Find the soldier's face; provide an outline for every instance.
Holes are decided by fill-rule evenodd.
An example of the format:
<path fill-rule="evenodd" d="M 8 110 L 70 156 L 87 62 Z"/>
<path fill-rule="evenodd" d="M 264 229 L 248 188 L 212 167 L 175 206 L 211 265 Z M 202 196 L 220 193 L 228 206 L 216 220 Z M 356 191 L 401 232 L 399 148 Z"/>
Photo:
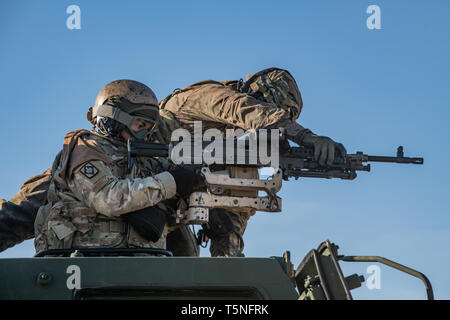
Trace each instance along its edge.
<path fill-rule="evenodd" d="M 130 128 L 132 130 L 136 132 L 138 132 L 142 130 L 150 130 L 151 126 L 152 128 L 152 123 L 148 121 L 141 119 L 135 119 Z M 122 132 L 122 136 L 127 140 L 131 137 L 130 133 L 125 130 Z M 146 137 L 142 140 L 147 141 L 148 141 L 149 137 Z"/>
<path fill-rule="evenodd" d="M 136 119 L 131 126 L 131 130 L 138 132 L 142 130 L 148 130 L 151 128 L 152 124 L 148 121 L 141 119 Z"/>

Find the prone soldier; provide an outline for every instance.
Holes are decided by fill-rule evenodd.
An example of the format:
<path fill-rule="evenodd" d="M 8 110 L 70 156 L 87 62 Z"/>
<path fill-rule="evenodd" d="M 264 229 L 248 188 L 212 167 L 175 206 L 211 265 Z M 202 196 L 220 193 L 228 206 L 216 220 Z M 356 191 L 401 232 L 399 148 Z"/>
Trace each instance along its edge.
<path fill-rule="evenodd" d="M 314 147 L 314 156 L 321 165 L 332 164 L 335 156 L 335 149 L 339 150 L 343 157 L 346 153 L 344 146 L 327 137 L 316 135 L 296 122 L 301 112 L 303 103 L 300 91 L 294 78 L 288 71 L 276 68 L 270 68 L 247 76 L 247 81 L 224 81 L 220 82 L 209 80 L 196 83 L 182 89 L 178 89 L 160 102 L 160 113 L 173 130 L 178 125 L 193 132 L 194 128 L 194 121 L 202 121 L 202 131 L 215 127 L 223 132 L 227 129 L 260 129 L 283 128 L 288 139 L 299 145 L 310 146 Z M 211 239 L 210 251 L 212 256 L 232 256 L 239 255 L 244 247 L 243 235 L 249 219 L 255 211 L 234 210 L 229 212 L 234 223 L 234 232 Z M 257 168 L 248 168 L 244 171 L 237 168 L 230 168 L 232 177 L 249 178 L 258 178 Z"/>

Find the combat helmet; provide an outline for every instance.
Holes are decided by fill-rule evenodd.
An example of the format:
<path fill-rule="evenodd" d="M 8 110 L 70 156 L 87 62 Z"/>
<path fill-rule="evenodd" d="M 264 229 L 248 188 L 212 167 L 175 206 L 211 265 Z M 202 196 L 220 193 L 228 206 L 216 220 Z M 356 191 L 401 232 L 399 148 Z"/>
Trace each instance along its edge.
<path fill-rule="evenodd" d="M 275 103 L 278 107 L 290 112 L 292 120 L 297 119 L 302 109 L 303 104 L 301 94 L 294 77 L 286 70 L 275 68 L 268 68 L 253 74 L 247 75 L 246 80 L 240 91 L 248 94 L 260 100 L 267 102 Z"/>
<path fill-rule="evenodd" d="M 126 128 L 136 139 L 142 139 L 152 133 L 156 128 L 159 116 L 159 110 L 157 97 L 151 89 L 138 81 L 124 79 L 111 82 L 101 89 L 95 101 L 94 106 L 90 108 L 87 115 L 87 119 L 103 134 L 109 136 L 118 137 L 121 131 Z M 132 130 L 131 126 L 136 119 L 142 119 L 148 121 L 153 124 L 152 128 L 149 130 L 144 129 L 137 132 Z"/>

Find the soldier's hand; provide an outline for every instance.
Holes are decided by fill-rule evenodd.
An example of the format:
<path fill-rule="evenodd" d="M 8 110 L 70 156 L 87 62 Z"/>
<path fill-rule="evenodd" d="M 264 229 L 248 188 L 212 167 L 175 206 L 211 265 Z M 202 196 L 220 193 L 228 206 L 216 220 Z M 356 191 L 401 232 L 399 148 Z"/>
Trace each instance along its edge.
<path fill-rule="evenodd" d="M 194 186 L 199 179 L 198 174 L 191 170 L 189 170 L 181 167 L 170 171 L 169 172 L 174 178 L 176 185 L 177 192 L 180 196 L 185 197 L 189 196 L 192 192 Z"/>
<path fill-rule="evenodd" d="M 342 157 L 346 157 L 346 150 L 344 146 L 340 143 L 334 141 L 328 137 L 322 136 L 318 136 L 312 133 L 306 135 L 303 140 L 303 144 L 307 146 L 314 146 L 314 160 L 319 162 L 320 166 L 328 165 L 329 167 L 333 163 L 335 156 L 335 150 L 339 150 Z"/>

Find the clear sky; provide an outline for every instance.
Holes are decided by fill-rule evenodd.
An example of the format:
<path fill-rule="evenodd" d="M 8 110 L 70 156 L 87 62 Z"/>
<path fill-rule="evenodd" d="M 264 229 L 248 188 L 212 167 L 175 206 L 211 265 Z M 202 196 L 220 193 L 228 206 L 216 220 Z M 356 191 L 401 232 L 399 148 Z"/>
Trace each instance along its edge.
<path fill-rule="evenodd" d="M 175 89 L 205 79 L 223 80 L 240 78 L 264 68 L 275 66 L 288 69 L 297 80 L 304 99 L 304 108 L 298 122 L 319 134 L 328 136 L 344 144 L 350 153 L 358 151 L 378 155 L 394 155 L 397 145 L 404 145 L 406 156 L 421 156 L 425 158 L 424 166 L 385 164 L 374 164 L 370 173 L 364 172 L 354 181 L 305 179 L 285 182 L 281 193 L 284 209 L 282 213 L 258 213 L 251 218 L 245 237 L 245 255 L 250 256 L 281 256 L 285 250 L 290 250 L 294 264 L 298 265 L 309 250 L 327 238 L 340 246 L 340 253 L 348 255 L 380 255 L 418 270 L 430 277 L 437 299 L 450 299 L 450 168 L 448 164 L 450 157 L 450 61 L 450 2 L 446 0 L 348 1 L 161 1 L 0 1 L 0 151 L 0 197 L 8 199 L 16 193 L 25 179 L 48 168 L 61 147 L 64 135 L 71 130 L 90 127 L 85 115 L 100 89 L 111 80 L 127 78 L 143 82 L 152 88 L 160 99 Z M 365 285 L 351 292 L 358 299 L 424 299 L 426 291 L 419 280 L 381 265 L 381 289 L 369 290 Z M 34 251 L 32 240 L 0 253 L 0 258 L 33 256 Z M 369 30 L 366 25 L 368 5 L 377 4 L 381 10 L 381 30 Z M 74 3 L 81 8 L 81 29 L 68 30 L 66 8 Z M 345 274 L 358 273 L 370 277 L 366 269 L 370 264 L 341 262 Z M 206 248 L 201 256 L 209 256 Z"/>

